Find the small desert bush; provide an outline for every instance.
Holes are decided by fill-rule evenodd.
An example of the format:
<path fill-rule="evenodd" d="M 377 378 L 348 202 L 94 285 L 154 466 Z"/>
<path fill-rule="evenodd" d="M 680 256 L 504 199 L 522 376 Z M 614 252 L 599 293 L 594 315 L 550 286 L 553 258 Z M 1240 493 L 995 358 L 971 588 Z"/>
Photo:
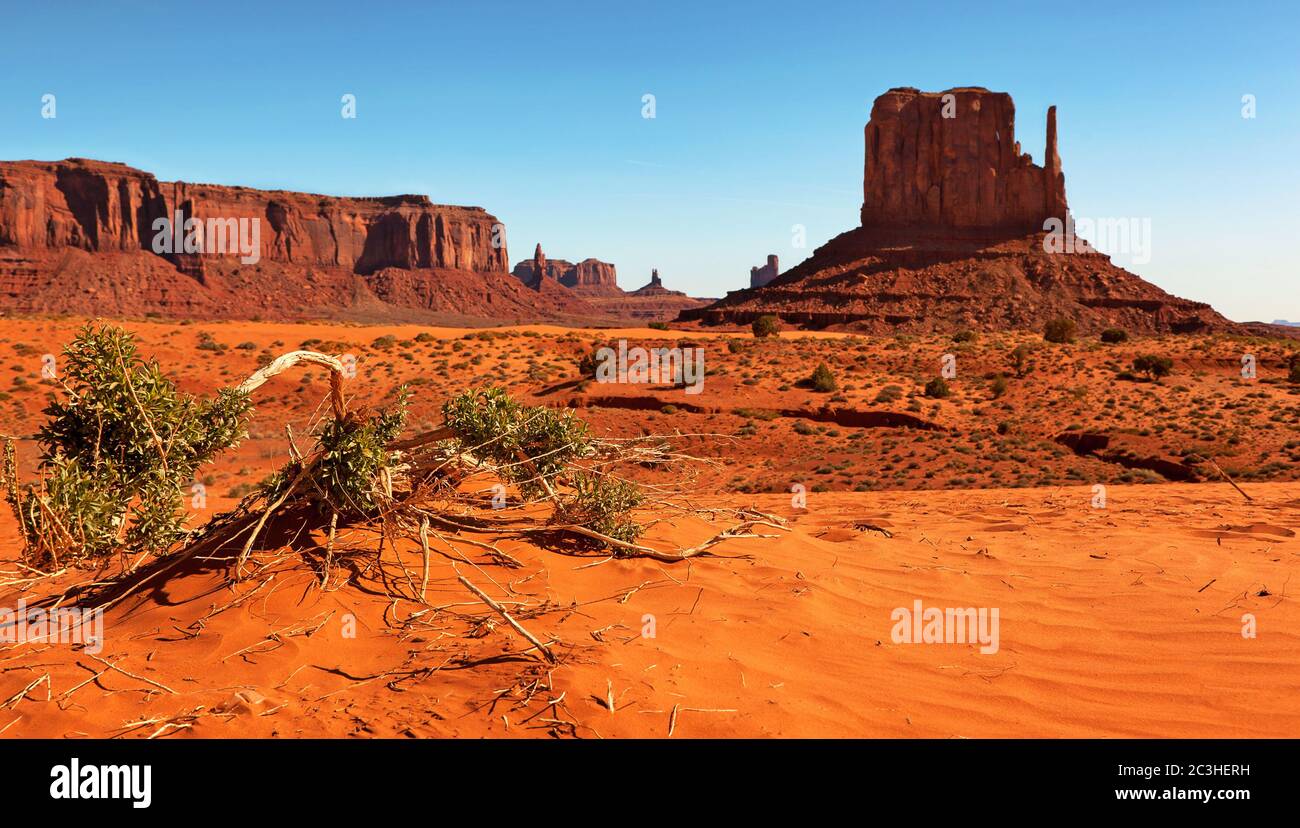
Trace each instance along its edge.
<path fill-rule="evenodd" d="M 823 393 L 828 393 L 836 390 L 837 384 L 834 375 L 825 363 L 819 363 L 813 372 L 809 379 L 809 383 L 813 390 Z"/>
<path fill-rule="evenodd" d="M 946 398 L 950 396 L 951 392 L 950 388 L 946 380 L 942 377 L 935 377 L 928 382 L 925 387 L 924 392 L 927 397 L 936 398 Z"/>
<path fill-rule="evenodd" d="M 598 366 L 598 362 L 595 348 L 581 355 L 578 360 L 577 365 L 579 376 L 585 379 L 595 379 Z"/>
<path fill-rule="evenodd" d="M 1030 346 L 1026 343 L 1022 343 L 1012 350 L 1010 357 L 1011 363 L 1015 370 L 1018 377 L 1023 377 L 1028 366 L 1028 360 L 1032 350 Z"/>
<path fill-rule="evenodd" d="M 408 395 L 404 386 L 399 390 L 396 405 L 363 418 L 355 415 L 327 420 L 317 433 L 317 450 L 321 454 L 312 475 L 326 504 L 346 517 L 371 517 L 379 509 L 377 483 L 391 460 L 386 445 L 399 435 L 406 420 Z M 301 468 L 297 463 L 292 463 L 273 476 L 264 487 L 269 500 L 274 501 L 284 488 L 295 479 Z"/>
<path fill-rule="evenodd" d="M 902 387 L 897 385 L 888 385 L 880 389 L 875 398 L 876 403 L 885 404 L 895 402 L 902 398 L 904 392 Z"/>
<path fill-rule="evenodd" d="M 751 328 L 754 337 L 759 338 L 764 338 L 774 336 L 779 332 L 778 318 L 774 315 L 762 315 L 753 321 Z"/>
<path fill-rule="evenodd" d="M 978 338 L 978 334 L 974 331 L 967 328 L 956 333 L 952 337 L 952 341 L 956 343 L 970 343 L 975 342 Z"/>
<path fill-rule="evenodd" d="M 445 402 L 442 409 L 445 425 L 454 431 L 465 450 L 499 465 L 508 479 L 518 484 L 526 496 L 536 496 L 544 492 L 547 484 L 565 469 L 570 462 L 586 453 L 592 442 L 586 424 L 566 410 L 560 411 L 544 406 L 525 406 L 512 399 L 503 388 L 490 387 L 467 391 Z"/>
<path fill-rule="evenodd" d="M 1158 379 L 1172 373 L 1173 363 L 1171 358 L 1164 356 L 1148 354 L 1143 354 L 1135 358 L 1132 363 L 1132 369 L 1135 373 L 1144 374 L 1153 379 Z"/>
<path fill-rule="evenodd" d="M 1116 328 L 1108 328 L 1100 333 L 1100 341 L 1107 344 L 1117 344 L 1125 342 L 1130 338 L 1125 330 Z"/>
<path fill-rule="evenodd" d="M 1047 323 L 1044 330 L 1044 339 L 1049 342 L 1061 344 L 1074 342 L 1076 333 L 1076 325 L 1073 320 L 1063 317 L 1056 317 Z"/>
<path fill-rule="evenodd" d="M 992 381 L 990 385 L 990 391 L 994 399 L 1004 396 L 1008 389 L 1009 385 L 1007 378 L 1002 375 L 998 375 Z"/>
<path fill-rule="evenodd" d="M 64 351 L 64 398 L 53 400 L 44 412 L 49 419 L 39 432 L 41 480 L 19 487 L 11 464 L 5 475 L 8 501 L 15 511 L 32 565 L 56 567 L 106 558 L 116 552 L 161 553 L 184 534 L 182 499 L 200 466 L 242 439 L 251 405 L 246 394 L 226 388 L 210 399 L 198 399 L 179 391 L 155 361 L 140 358 L 132 334 L 114 327 L 86 325 Z"/>
<path fill-rule="evenodd" d="M 588 472 L 576 472 L 567 479 L 572 491 L 557 509 L 552 519 L 552 523 L 570 523 L 582 526 L 609 537 L 628 543 L 634 543 L 643 531 L 643 527 L 630 517 L 632 511 L 644 501 L 644 495 L 634 483 L 604 475 L 599 476 Z"/>

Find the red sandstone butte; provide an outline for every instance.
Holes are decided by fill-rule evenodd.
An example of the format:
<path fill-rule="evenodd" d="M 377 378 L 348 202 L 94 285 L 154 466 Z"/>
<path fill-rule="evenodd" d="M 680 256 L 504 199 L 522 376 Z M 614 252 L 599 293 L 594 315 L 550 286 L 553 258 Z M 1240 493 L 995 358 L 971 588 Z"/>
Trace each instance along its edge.
<path fill-rule="evenodd" d="M 981 229 L 1031 233 L 1041 231 L 1047 217 L 1065 218 L 1067 205 L 1057 146 L 1055 106 L 1047 110 L 1046 166 L 1036 166 L 1015 138 L 1015 108 L 1010 95 L 977 88 L 959 88 L 940 93 L 924 93 L 912 88 L 892 89 L 876 99 L 865 132 L 864 202 L 860 213 L 863 226 Z"/>
<path fill-rule="evenodd" d="M 560 259 L 548 259 L 538 243 L 532 259 L 518 262 L 511 273 L 521 282 L 535 289 L 545 286 L 562 286 L 606 314 L 641 322 L 668 322 L 684 310 L 702 307 L 710 301 L 692 298 L 681 292 L 664 289 L 657 270 L 652 271 L 651 282 L 635 291 L 625 291 L 618 287 L 615 265 L 589 257 L 576 264 Z"/>
<path fill-rule="evenodd" d="M 709 307 L 685 310 L 678 319 L 713 324 L 746 324 L 767 313 L 807 327 L 835 327 L 872 333 L 1017 329 L 1041 329 L 1052 317 L 1073 318 L 1084 333 L 1113 326 L 1144 333 L 1226 330 L 1238 327 L 1207 305 L 1175 297 L 1114 264 L 1104 255 L 1085 246 L 1081 252 L 1049 253 L 1043 243 L 1049 220 L 1070 221 L 1057 135 L 1056 107 L 1048 108 L 1044 165 L 1037 166 L 1015 138 L 1015 111 L 1011 96 L 973 86 L 923 93 L 913 88 L 891 89 L 875 100 L 866 129 L 861 226 L 833 238 L 801 263 L 763 285 L 732 292 Z"/>
<path fill-rule="evenodd" d="M 572 290 L 580 296 L 621 296 L 623 291 L 617 285 L 616 265 L 593 258 L 587 258 L 576 264 L 560 259 L 547 259 L 539 242 L 536 247 L 533 259 L 518 262 L 512 271 L 513 275 L 526 284 L 534 285 L 539 273 Z"/>
<path fill-rule="evenodd" d="M 343 318 L 380 321 L 603 321 L 605 314 L 567 291 L 529 291 L 509 276 L 501 222 L 481 208 L 440 205 L 421 195 L 356 198 L 157 180 L 152 174 L 120 164 L 81 159 L 0 162 L 0 310 L 30 313 L 72 313 L 116 316 L 148 313 L 209 318 Z M 219 253 L 154 252 L 155 221 L 180 214 L 183 219 L 259 219 L 259 262 L 243 262 L 238 251 Z"/>

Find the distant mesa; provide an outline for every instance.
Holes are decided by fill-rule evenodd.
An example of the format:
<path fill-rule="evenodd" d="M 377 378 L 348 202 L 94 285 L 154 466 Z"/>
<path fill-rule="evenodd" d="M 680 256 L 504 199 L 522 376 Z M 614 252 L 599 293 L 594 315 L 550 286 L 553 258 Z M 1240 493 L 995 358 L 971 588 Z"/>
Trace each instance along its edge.
<path fill-rule="evenodd" d="M 440 205 L 421 195 L 354 198 L 158 180 L 152 174 L 121 164 L 74 158 L 56 162 L 28 161 L 0 162 L 0 312 L 124 316 L 154 314 L 172 318 L 219 319 L 332 319 L 469 324 L 498 321 L 551 321 L 569 324 L 596 324 L 616 321 L 571 291 L 560 288 L 531 291 L 508 275 L 503 225 L 483 208 Z M 234 233 L 241 221 L 259 231 L 243 238 L 257 255 L 241 256 L 232 237 L 225 238 L 227 249 L 154 251 L 159 220 L 182 226 L 190 222 Z"/>
<path fill-rule="evenodd" d="M 768 255 L 766 264 L 760 267 L 751 267 L 750 276 L 750 287 L 761 287 L 766 285 L 775 279 L 779 273 L 779 263 L 778 256 L 774 254 Z"/>
<path fill-rule="evenodd" d="M 671 321 L 682 311 L 706 306 L 709 300 L 691 298 L 684 293 L 664 288 L 658 269 L 652 269 L 651 282 L 633 291 L 625 291 L 617 286 L 615 265 L 590 258 L 576 264 L 563 260 L 547 259 L 540 243 L 535 247 L 534 258 L 518 262 L 511 272 L 521 283 L 535 290 L 547 285 L 565 288 L 592 305 L 605 315 L 641 321 Z"/>
<path fill-rule="evenodd" d="M 1292 327 L 1300 327 L 1300 322 L 1295 322 L 1279 319 L 1277 319 L 1271 324 Z"/>
<path fill-rule="evenodd" d="M 959 87 L 937 93 L 897 87 L 877 97 L 864 130 L 863 198 L 860 227 L 841 234 L 775 280 L 751 270 L 751 288 L 735 291 L 707 307 L 684 311 L 680 319 L 711 324 L 747 324 L 763 314 L 775 314 L 789 324 L 870 332 L 1041 329 L 1050 318 L 1067 315 L 1086 333 L 1114 326 L 1145 333 L 1221 330 L 1236 327 L 1206 304 L 1175 297 L 1110 262 L 1108 257 L 1087 247 L 1071 253 L 1049 253 L 1044 244 L 1045 228 L 1071 223 L 1058 144 L 1056 107 L 1047 109 L 1044 164 L 1036 165 L 1015 138 L 1015 108 L 1010 95 L 976 87 Z"/>
<path fill-rule="evenodd" d="M 539 277 L 551 279 L 583 296 L 616 296 L 622 293 L 617 284 L 616 266 L 590 257 L 575 264 L 561 259 L 549 260 L 545 257 L 540 243 L 536 246 L 533 259 L 521 261 L 514 266 L 512 273 L 516 278 L 530 286 L 536 287 Z"/>

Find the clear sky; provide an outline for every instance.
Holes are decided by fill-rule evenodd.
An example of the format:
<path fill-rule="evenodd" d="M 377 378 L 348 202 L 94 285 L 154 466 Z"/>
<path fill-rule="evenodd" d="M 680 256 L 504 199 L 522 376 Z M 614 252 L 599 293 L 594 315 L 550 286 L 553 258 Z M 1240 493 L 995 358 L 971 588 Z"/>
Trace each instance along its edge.
<path fill-rule="evenodd" d="M 1127 266 L 1176 295 L 1210 302 L 1234 320 L 1300 318 L 1300 12 L 1297 3 L 1202 3 L 615 2 L 206 3 L 3 2 L 4 37 L 0 57 L 0 159 L 86 157 L 124 162 L 171 179 L 349 195 L 427 193 L 437 202 L 483 206 L 507 224 L 511 262 L 528 257 L 539 240 L 550 258 L 599 258 L 617 264 L 621 287 L 639 288 L 657 266 L 668 287 L 710 297 L 747 285 L 749 268 L 775 252 L 787 269 L 827 239 L 859 223 L 864 127 L 873 98 L 892 87 L 984 86 L 1014 96 L 1021 144 L 1041 164 L 1046 107 L 1056 103 L 1068 197 L 1075 216 L 1150 218 L 1151 261 Z M 341 118 L 342 95 L 356 95 L 356 119 Z M 40 117 L 45 93 L 56 95 L 56 119 Z M 1242 118 L 1242 95 L 1255 95 L 1256 118 Z M 793 247 L 793 225 L 806 226 L 807 248 Z M 642 118 L 645 94 L 655 95 L 655 118 Z"/>

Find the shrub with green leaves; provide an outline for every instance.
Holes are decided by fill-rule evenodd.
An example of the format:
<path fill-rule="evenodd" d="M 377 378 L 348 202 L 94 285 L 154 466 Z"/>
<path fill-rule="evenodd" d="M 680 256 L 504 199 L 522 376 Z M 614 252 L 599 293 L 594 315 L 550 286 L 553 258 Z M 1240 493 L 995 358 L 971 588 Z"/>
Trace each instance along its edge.
<path fill-rule="evenodd" d="M 51 402 L 44 412 L 49 419 L 36 436 L 41 447 L 41 481 L 9 492 L 31 559 L 38 566 L 60 566 L 106 557 L 115 552 L 160 553 L 184 534 L 183 492 L 193 482 L 197 469 L 219 452 L 237 444 L 243 436 L 251 406 L 247 394 L 227 388 L 206 401 L 180 392 L 155 361 L 140 358 L 132 335 L 118 327 L 86 325 L 63 353 L 64 399 Z"/>
<path fill-rule="evenodd" d="M 928 382 L 925 387 L 925 396 L 933 398 L 945 398 L 951 395 L 951 391 L 947 382 L 943 377 L 935 377 Z"/>
<path fill-rule="evenodd" d="M 592 442 L 586 424 L 568 411 L 559 411 L 543 406 L 525 406 L 512 399 L 504 389 L 496 386 L 467 391 L 445 402 L 442 411 L 445 425 L 454 431 L 464 450 L 499 466 L 508 479 L 518 484 L 525 496 L 536 497 L 545 491 L 542 480 L 549 482 L 566 469 L 573 460 L 587 453 Z"/>
<path fill-rule="evenodd" d="M 1117 344 L 1125 342 L 1129 339 L 1129 335 L 1125 330 L 1117 328 L 1109 328 L 1102 331 L 1100 335 L 1100 341 L 1107 344 Z"/>
<path fill-rule="evenodd" d="M 641 534 L 643 528 L 632 519 L 631 512 L 644 500 L 636 484 L 605 474 L 599 475 L 574 463 L 595 450 L 587 425 L 567 410 L 562 411 L 543 406 L 525 406 L 512 399 L 503 388 L 489 387 L 466 391 L 443 404 L 444 425 L 454 432 L 459 449 L 493 465 L 501 476 L 519 486 L 524 498 L 535 498 L 547 494 L 547 488 L 556 493 L 558 503 L 551 522 L 580 525 L 606 536 L 631 543 Z"/>
<path fill-rule="evenodd" d="M 760 316 L 752 322 L 751 329 L 754 337 L 759 338 L 764 338 L 778 335 L 779 329 L 778 318 L 774 315 L 769 314 Z"/>
<path fill-rule="evenodd" d="M 1073 320 L 1063 317 L 1056 317 L 1047 323 L 1044 330 L 1044 339 L 1049 342 L 1061 344 L 1074 342 L 1076 333 L 1076 325 Z"/>
<path fill-rule="evenodd" d="M 586 472 L 576 472 L 567 478 L 572 491 L 557 509 L 551 521 L 558 523 L 569 523 L 583 526 L 596 532 L 627 543 L 634 543 L 643 531 L 643 527 L 630 518 L 630 514 L 644 499 L 641 490 L 631 482 L 606 476 L 599 476 Z"/>
<path fill-rule="evenodd" d="M 372 516 L 379 508 L 376 498 L 381 472 L 389 466 L 390 456 L 386 446 L 400 434 L 405 422 L 409 396 L 404 386 L 399 392 L 396 405 L 365 418 L 349 416 L 341 420 L 333 418 L 327 421 L 318 434 L 318 446 L 322 453 L 313 475 L 314 480 L 322 487 L 331 506 L 345 515 Z"/>
<path fill-rule="evenodd" d="M 1156 380 L 1171 373 L 1174 365 L 1171 358 L 1165 356 L 1145 354 L 1135 358 L 1132 363 L 1132 368 L 1134 372 L 1145 374 L 1149 377 Z"/>
<path fill-rule="evenodd" d="M 810 386 L 816 391 L 824 393 L 836 391 L 837 385 L 834 375 L 825 363 L 819 363 L 809 379 Z"/>

